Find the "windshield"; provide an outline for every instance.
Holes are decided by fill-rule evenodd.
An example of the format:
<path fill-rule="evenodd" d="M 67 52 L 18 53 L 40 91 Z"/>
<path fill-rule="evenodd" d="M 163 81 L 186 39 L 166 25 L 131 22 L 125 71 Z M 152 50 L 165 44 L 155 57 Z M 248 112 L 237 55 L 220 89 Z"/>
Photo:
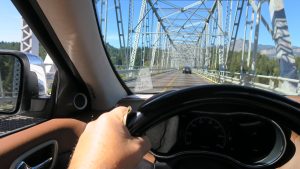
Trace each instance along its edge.
<path fill-rule="evenodd" d="M 297 7 L 300 6 L 300 1 L 284 0 L 270 0 L 263 1 L 251 0 L 136 0 L 96 0 L 95 5 L 99 26 L 105 47 L 112 62 L 120 76 L 134 93 L 155 93 L 198 85 L 215 84 L 231 84 L 255 87 L 285 95 L 298 95 L 300 57 L 299 22 L 297 18 Z"/>

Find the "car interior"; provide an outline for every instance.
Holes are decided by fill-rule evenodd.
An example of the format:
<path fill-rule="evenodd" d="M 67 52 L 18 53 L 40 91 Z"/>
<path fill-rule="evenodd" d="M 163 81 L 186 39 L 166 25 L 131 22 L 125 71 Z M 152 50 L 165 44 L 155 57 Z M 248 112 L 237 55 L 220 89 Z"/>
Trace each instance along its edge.
<path fill-rule="evenodd" d="M 60 169 L 67 168 L 78 139 L 88 123 L 96 119 L 102 114 L 109 111 L 118 106 L 132 106 L 132 112 L 127 116 L 126 125 L 133 136 L 148 136 L 151 142 L 151 151 L 145 155 L 143 159 L 137 167 L 139 169 L 153 168 L 172 169 L 216 169 L 279 168 L 295 157 L 300 148 L 291 137 L 296 137 L 300 132 L 300 106 L 298 96 L 288 97 L 267 91 L 250 87 L 227 84 L 214 84 L 196 85 L 178 90 L 168 90 L 158 93 L 136 93 L 125 84 L 110 58 L 99 28 L 99 21 L 97 17 L 94 1 L 80 0 L 76 1 L 66 0 L 12 0 L 13 3 L 51 57 L 57 68 L 54 78 L 50 97 L 38 97 L 38 77 L 32 73 L 28 59 L 23 53 L 14 51 L 0 51 L 1 55 L 15 57 L 20 66 L 19 89 L 16 106 L 10 113 L 4 114 L 0 121 L 0 168 L 15 169 L 38 168 Z M 190 72 L 183 74 L 182 69 L 178 70 L 182 76 L 189 76 L 195 72 L 192 67 L 188 67 Z"/>

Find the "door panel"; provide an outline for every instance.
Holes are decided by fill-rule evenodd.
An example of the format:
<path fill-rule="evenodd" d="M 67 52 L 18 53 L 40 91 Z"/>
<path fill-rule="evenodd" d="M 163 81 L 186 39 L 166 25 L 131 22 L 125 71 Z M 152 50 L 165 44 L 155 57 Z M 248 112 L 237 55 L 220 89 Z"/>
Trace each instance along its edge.
<path fill-rule="evenodd" d="M 75 146 L 79 137 L 84 130 L 86 125 L 86 123 L 73 119 L 53 119 L 35 126 L 24 130 L 14 134 L 4 137 L 0 139 L 0 160 L 1 168 L 9 168 L 14 161 L 19 157 L 28 151 L 46 142 L 53 140 L 57 141 L 58 145 L 58 156 L 57 163 L 61 165 L 66 165 Z"/>

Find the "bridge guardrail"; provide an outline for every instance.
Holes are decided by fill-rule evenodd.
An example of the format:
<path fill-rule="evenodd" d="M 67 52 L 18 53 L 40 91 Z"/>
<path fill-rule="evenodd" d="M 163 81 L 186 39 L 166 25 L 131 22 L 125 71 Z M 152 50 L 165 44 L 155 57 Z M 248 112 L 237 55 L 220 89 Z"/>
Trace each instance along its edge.
<path fill-rule="evenodd" d="M 1 91 L 0 96 L 0 111 L 5 111 L 3 112 L 10 111 L 14 110 L 15 105 L 16 107 L 17 100 L 18 96 L 17 98 L 18 93 L 16 92 L 4 92 L 2 93 Z"/>
<path fill-rule="evenodd" d="M 12 97 L 16 98 L 17 98 L 17 97 L 19 93 L 17 92 L 0 92 L 0 98 L 14 98 Z"/>
<path fill-rule="evenodd" d="M 223 71 L 213 70 L 195 69 L 194 72 L 196 72 L 207 79 L 215 83 L 225 83 L 241 85 L 250 86 L 270 91 L 275 92 L 286 95 L 299 95 L 300 93 L 300 80 L 296 79 L 292 79 L 281 77 L 262 75 L 247 74 L 243 74 L 236 72 Z M 287 82 L 296 86 L 296 90 L 291 90 L 283 84 Z"/>

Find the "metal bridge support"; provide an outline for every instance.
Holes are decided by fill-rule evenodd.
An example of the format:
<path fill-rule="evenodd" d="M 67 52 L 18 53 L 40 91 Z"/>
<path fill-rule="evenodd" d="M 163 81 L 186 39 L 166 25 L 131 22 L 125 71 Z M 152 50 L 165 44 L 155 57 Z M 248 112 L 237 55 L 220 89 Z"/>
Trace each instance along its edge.
<path fill-rule="evenodd" d="M 244 72 L 244 60 L 245 60 L 244 56 L 245 52 L 245 47 L 247 39 L 247 31 L 249 23 L 248 20 L 248 16 L 249 8 L 250 4 L 248 3 L 247 2 L 246 11 L 245 22 L 244 33 L 243 37 L 242 52 L 241 60 L 240 71 L 240 78 L 241 82 L 243 80 Z"/>
<path fill-rule="evenodd" d="M 22 25 L 22 39 L 20 45 L 21 45 L 20 48 L 22 52 L 32 53 L 33 54 L 38 56 L 39 54 L 39 42 L 36 37 L 33 33 L 29 26 L 23 18 Z"/>
<path fill-rule="evenodd" d="M 247 62 L 247 66 L 249 69 L 250 65 L 251 54 L 252 48 L 252 43 L 249 42 L 252 42 L 253 30 L 254 18 L 255 14 L 253 9 L 252 8 L 251 20 L 249 24 L 250 24 L 249 37 L 248 51 Z"/>
<path fill-rule="evenodd" d="M 201 38 L 199 45 L 199 51 L 198 55 L 199 59 L 199 63 L 198 68 L 201 67 L 199 68 L 203 69 L 204 63 L 204 59 L 203 61 L 204 58 L 202 46 L 202 40 Z"/>
<path fill-rule="evenodd" d="M 206 23 L 205 32 L 205 64 L 204 62 L 205 66 L 204 65 L 205 69 L 209 69 L 210 63 L 210 52 L 209 48 L 210 38 L 209 32 L 210 34 L 209 27 L 209 23 Z"/>
<path fill-rule="evenodd" d="M 153 42 L 152 51 L 150 66 L 150 69 L 152 69 L 155 61 L 156 52 L 159 42 L 160 37 L 161 35 L 160 36 L 161 23 L 159 22 L 157 22 L 157 25 L 155 37 Z"/>
<path fill-rule="evenodd" d="M 252 76 L 255 76 L 256 72 L 256 61 L 258 46 L 259 30 L 260 23 L 261 19 L 261 8 L 262 4 L 261 0 L 258 4 L 258 8 L 256 16 L 256 20 L 255 31 L 254 41 L 252 53 L 252 57 L 251 72 Z"/>
<path fill-rule="evenodd" d="M 217 33 L 218 39 L 218 52 L 219 60 L 218 58 L 219 62 L 219 70 L 222 71 L 224 70 L 224 50 L 223 45 L 224 47 L 224 42 L 223 37 L 224 39 L 223 24 L 223 12 L 222 7 L 223 9 L 222 4 L 220 0 L 218 2 L 218 29 Z"/>
<path fill-rule="evenodd" d="M 140 36 L 141 32 L 142 24 L 144 17 L 146 6 L 146 0 L 142 0 L 142 3 L 139 17 L 138 21 L 138 25 L 137 25 L 135 33 L 136 33 L 135 36 L 133 47 L 130 57 L 129 68 L 131 71 L 134 67 L 136 56 L 136 54 L 139 43 Z"/>
<path fill-rule="evenodd" d="M 15 58 L 14 66 L 13 79 L 13 88 L 12 95 L 15 99 L 16 98 L 18 97 L 19 89 L 21 81 L 20 82 L 21 78 L 21 65 L 19 60 Z"/>
<path fill-rule="evenodd" d="M 169 43 L 167 42 L 169 42 L 167 38 L 166 41 L 166 46 L 165 50 L 166 54 L 166 58 L 165 67 L 166 69 L 169 68 L 169 67 L 170 63 L 169 65 L 170 57 L 170 50 Z"/>
<path fill-rule="evenodd" d="M 127 44 L 127 56 L 131 56 L 130 55 L 132 51 L 132 39 L 133 29 L 133 25 L 134 9 L 134 0 L 129 0 L 129 6 L 128 21 L 128 29 Z"/>
<path fill-rule="evenodd" d="M 4 97 L 4 93 L 3 84 L 1 73 L 2 74 L 0 70 L 0 97 Z"/>
<path fill-rule="evenodd" d="M 106 42 L 107 36 L 107 18 L 108 14 L 107 16 L 108 12 L 108 1 L 106 0 L 101 0 L 100 2 L 100 6 L 101 10 L 99 11 L 100 13 L 99 18 L 100 16 L 100 20 L 99 25 L 102 31 L 102 34 L 104 42 Z"/>
<path fill-rule="evenodd" d="M 219 19 L 217 18 L 218 16 L 218 12 L 214 14 L 216 15 L 213 17 L 217 19 L 210 20 L 212 21 L 210 22 L 212 29 L 211 29 L 212 31 L 210 33 L 211 38 L 210 39 L 210 47 L 211 45 L 210 50 L 210 69 L 216 69 L 217 67 L 218 51 L 218 46 L 216 46 L 217 32 L 219 26 L 218 25 Z"/>
<path fill-rule="evenodd" d="M 225 62 L 224 64 L 225 68 L 227 68 L 227 64 L 226 66 L 228 55 L 229 55 L 229 51 L 231 39 L 230 40 L 231 34 L 231 30 L 230 32 L 231 25 L 232 15 L 232 11 L 233 1 L 231 0 L 227 2 L 226 13 L 226 21 L 225 30 L 226 36 L 224 36 L 224 47 L 223 45 L 224 51 L 226 50 L 224 62 Z"/>
<path fill-rule="evenodd" d="M 237 5 L 235 13 L 235 17 L 233 26 L 230 40 L 228 44 L 228 49 L 227 49 L 228 54 L 227 54 L 225 62 L 227 66 L 229 57 L 232 57 L 234 50 L 237 37 L 239 29 L 241 17 L 242 15 L 244 3 L 245 0 L 242 0 L 237 2 Z"/>
<path fill-rule="evenodd" d="M 125 36 L 124 32 L 123 23 L 121 7 L 120 0 L 114 0 L 115 8 L 116 17 L 117 23 L 118 33 L 119 39 L 120 51 L 121 49 L 120 55 L 121 57 L 119 61 L 116 62 L 119 64 L 118 62 L 122 63 L 123 65 L 122 60 L 121 58 L 125 56 L 125 65 L 127 65 L 128 59 L 125 46 Z"/>
<path fill-rule="evenodd" d="M 167 43 L 167 39 L 166 36 L 163 36 L 162 45 L 163 45 L 161 49 L 162 51 L 161 59 L 160 66 L 161 64 L 160 68 L 163 69 L 165 69 L 166 65 L 165 67 L 166 61 L 166 48 L 167 44 L 165 43 Z"/>
<path fill-rule="evenodd" d="M 270 3 L 269 8 L 272 22 L 273 32 L 273 38 L 275 42 L 276 51 L 276 55 L 279 60 L 280 66 L 280 76 L 282 77 L 294 79 L 298 79 L 297 74 L 297 69 L 295 63 L 295 59 L 290 39 L 290 34 L 289 34 L 287 21 L 285 13 L 283 0 L 270 0 Z M 297 89 L 297 84 L 289 82 L 285 82 L 281 84 L 281 88 L 286 89 L 290 89 L 294 93 Z"/>

